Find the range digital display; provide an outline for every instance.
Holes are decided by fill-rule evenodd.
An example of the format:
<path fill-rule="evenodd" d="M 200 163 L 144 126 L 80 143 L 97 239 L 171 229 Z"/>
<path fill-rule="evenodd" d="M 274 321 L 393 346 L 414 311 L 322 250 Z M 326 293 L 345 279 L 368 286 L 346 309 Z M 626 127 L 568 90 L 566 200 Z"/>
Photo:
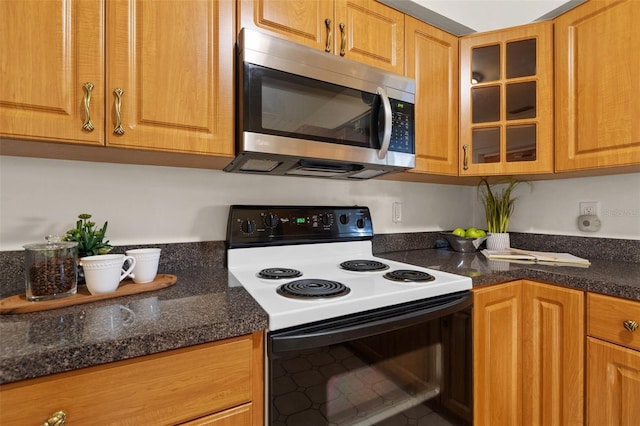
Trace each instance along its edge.
<path fill-rule="evenodd" d="M 307 219 L 304 217 L 296 217 L 295 219 L 294 217 L 294 222 L 298 225 L 306 224 L 307 223 Z"/>

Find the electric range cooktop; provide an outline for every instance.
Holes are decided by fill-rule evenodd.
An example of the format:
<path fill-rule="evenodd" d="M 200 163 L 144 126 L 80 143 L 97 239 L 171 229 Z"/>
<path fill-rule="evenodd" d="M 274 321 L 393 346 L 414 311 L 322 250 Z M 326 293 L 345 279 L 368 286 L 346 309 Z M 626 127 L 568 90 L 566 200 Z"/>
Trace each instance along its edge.
<path fill-rule="evenodd" d="M 373 229 L 369 209 L 364 207 L 251 206 L 231 206 L 227 232 L 229 284 L 243 286 L 269 315 L 269 330 L 277 330 L 432 297 L 468 290 L 472 287 L 470 278 L 436 270 L 380 258 L 373 255 L 372 247 Z"/>

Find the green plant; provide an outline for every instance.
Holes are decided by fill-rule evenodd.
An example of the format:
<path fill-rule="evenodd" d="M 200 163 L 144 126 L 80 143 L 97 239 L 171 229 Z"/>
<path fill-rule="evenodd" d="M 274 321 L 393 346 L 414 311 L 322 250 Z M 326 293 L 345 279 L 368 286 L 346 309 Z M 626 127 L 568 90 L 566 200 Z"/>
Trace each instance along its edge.
<path fill-rule="evenodd" d="M 101 229 L 95 229 L 96 223 L 89 220 L 93 215 L 84 213 L 78 216 L 79 219 L 76 223 L 76 227 L 67 231 L 63 238 L 66 241 L 73 241 L 78 243 L 78 256 L 81 257 L 104 254 L 108 253 L 112 248 L 108 240 L 104 241 L 108 223 L 109 222 L 105 222 Z"/>
<path fill-rule="evenodd" d="M 487 231 L 493 233 L 504 233 L 508 232 L 509 221 L 510 217 L 514 210 L 516 198 L 512 198 L 512 191 L 522 182 L 512 179 L 499 183 L 506 184 L 502 192 L 498 192 L 495 186 L 490 185 L 486 178 L 482 178 L 478 185 L 478 192 L 484 205 L 487 224 Z"/>

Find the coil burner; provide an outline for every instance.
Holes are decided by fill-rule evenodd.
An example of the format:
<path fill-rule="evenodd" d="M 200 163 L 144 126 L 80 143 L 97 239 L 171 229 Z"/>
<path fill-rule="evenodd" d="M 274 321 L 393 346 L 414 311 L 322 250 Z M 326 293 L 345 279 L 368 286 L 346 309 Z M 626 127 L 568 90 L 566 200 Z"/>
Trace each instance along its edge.
<path fill-rule="evenodd" d="M 341 268 L 346 270 L 358 272 L 381 271 L 389 268 L 389 266 L 381 262 L 373 260 L 349 260 L 341 263 L 340 266 Z"/>
<path fill-rule="evenodd" d="M 304 279 L 290 282 L 282 285 L 277 288 L 277 293 L 283 296 L 292 298 L 315 299 L 329 298 L 343 296 L 349 294 L 350 290 L 347 286 L 339 282 L 319 279 Z"/>
<path fill-rule="evenodd" d="M 298 270 L 289 268 L 267 268 L 261 270 L 258 274 L 259 277 L 265 279 L 273 279 L 273 280 L 277 279 L 296 278 L 302 276 L 302 272 Z"/>
<path fill-rule="evenodd" d="M 427 282 L 435 280 L 434 276 L 422 271 L 412 270 L 406 270 L 402 269 L 388 272 L 384 274 L 384 278 L 394 281 L 401 282 Z"/>

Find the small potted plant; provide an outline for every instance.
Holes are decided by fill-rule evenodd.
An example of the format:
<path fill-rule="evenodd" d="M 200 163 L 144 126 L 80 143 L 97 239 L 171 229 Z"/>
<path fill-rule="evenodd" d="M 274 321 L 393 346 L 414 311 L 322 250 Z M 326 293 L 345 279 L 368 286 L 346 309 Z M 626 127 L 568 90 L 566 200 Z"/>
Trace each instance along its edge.
<path fill-rule="evenodd" d="M 84 213 L 78 216 L 79 219 L 76 223 L 76 227 L 67 231 L 63 238 L 64 241 L 72 241 L 78 243 L 78 257 L 80 258 L 88 256 L 106 254 L 110 252 L 112 248 L 108 240 L 104 240 L 108 224 L 106 221 L 100 230 L 95 228 L 96 223 L 89 220 L 93 215 Z"/>
<path fill-rule="evenodd" d="M 508 231 L 510 217 L 514 210 L 516 198 L 512 196 L 512 192 L 522 182 L 512 179 L 499 183 L 506 185 L 500 193 L 494 186 L 489 184 L 487 178 L 482 178 L 478 186 L 478 192 L 484 205 L 488 231 L 487 248 L 491 250 L 496 250 L 505 249 L 510 247 L 510 241 Z"/>

